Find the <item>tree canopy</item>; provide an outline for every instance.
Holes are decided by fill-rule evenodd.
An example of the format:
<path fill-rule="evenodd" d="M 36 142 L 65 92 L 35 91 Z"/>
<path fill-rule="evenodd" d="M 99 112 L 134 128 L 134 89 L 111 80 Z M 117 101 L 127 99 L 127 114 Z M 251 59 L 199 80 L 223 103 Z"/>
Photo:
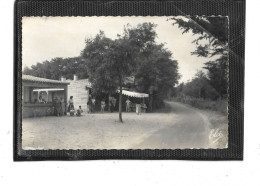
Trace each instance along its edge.
<path fill-rule="evenodd" d="M 114 40 L 107 38 L 102 30 L 95 38 L 86 40 L 86 46 L 81 55 L 86 62 L 87 67 L 90 80 L 93 84 L 93 92 L 97 94 L 102 92 L 110 94 L 114 92 L 119 88 L 120 92 L 119 103 L 119 114 L 121 114 L 121 103 L 123 82 L 126 77 L 133 76 L 135 77 L 135 84 L 128 88 L 132 89 L 150 94 L 150 99 L 153 100 L 155 93 L 163 95 L 167 93 L 177 82 L 179 78 L 177 61 L 171 59 L 173 54 L 166 49 L 163 44 L 158 44 L 155 42 L 156 34 L 155 29 L 156 25 L 149 23 L 144 23 L 132 28 L 129 24 L 125 26 L 123 35 L 120 35 Z M 162 101 L 163 96 L 157 96 Z M 120 122 L 122 120 L 121 115 L 119 115 Z M 151 109 L 153 103 L 151 103 Z"/>
<path fill-rule="evenodd" d="M 170 18 L 174 21 L 172 25 L 178 25 L 179 28 L 183 30 L 183 34 L 191 32 L 193 34 L 198 36 L 193 42 L 197 46 L 196 50 L 192 52 L 192 55 L 196 55 L 200 57 L 205 57 L 210 58 L 214 56 L 218 60 L 210 60 L 205 64 L 204 68 L 208 70 L 207 74 L 210 83 L 212 87 L 214 87 L 221 97 L 224 97 L 227 93 L 228 71 L 228 18 L 219 16 L 191 16 L 184 19 L 179 17 Z"/>
<path fill-rule="evenodd" d="M 45 61 L 41 63 L 38 62 L 36 65 L 32 65 L 31 68 L 25 67 L 23 71 L 24 74 L 31 75 L 38 77 L 40 77 L 50 79 L 54 79 L 59 80 L 62 76 L 69 79 L 72 79 L 74 74 L 76 74 L 81 78 L 88 78 L 88 76 L 85 62 L 83 61 L 81 57 L 75 57 L 73 58 L 55 58 L 49 61 Z"/>

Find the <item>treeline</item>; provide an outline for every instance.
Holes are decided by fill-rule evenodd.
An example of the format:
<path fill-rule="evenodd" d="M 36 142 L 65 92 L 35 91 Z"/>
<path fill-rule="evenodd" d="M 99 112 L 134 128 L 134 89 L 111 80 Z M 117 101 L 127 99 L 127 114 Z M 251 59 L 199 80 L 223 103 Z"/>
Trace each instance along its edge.
<path fill-rule="evenodd" d="M 49 61 L 47 60 L 43 62 L 39 62 L 35 65 L 33 65 L 29 68 L 30 67 L 25 67 L 23 71 L 23 74 L 25 74 L 43 78 L 59 80 L 62 76 L 68 79 L 72 79 L 74 74 L 77 74 L 80 79 L 88 78 L 88 76 L 86 64 L 83 58 L 79 57 L 75 57 L 73 58 L 56 58 L 52 59 Z"/>
<path fill-rule="evenodd" d="M 210 59 L 212 56 L 217 60 L 210 60 L 204 64 L 204 71 L 200 71 L 195 75 L 193 79 L 185 83 L 179 84 L 174 90 L 172 94 L 176 99 L 187 103 L 199 108 L 203 108 L 225 112 L 227 107 L 228 83 L 228 54 L 229 56 L 228 47 L 228 18 L 219 16 L 215 17 L 213 16 L 209 17 L 205 16 L 190 16 L 186 19 L 180 18 L 172 18 L 173 24 L 178 26 L 182 31 L 183 29 L 183 34 L 190 33 L 198 37 L 192 41 L 196 46 L 196 50 L 190 54 Z"/>
<path fill-rule="evenodd" d="M 198 71 L 193 79 L 185 83 L 182 83 L 177 86 L 172 94 L 176 97 L 182 98 L 183 97 L 187 97 L 203 99 L 214 100 L 212 101 L 219 99 L 226 99 L 227 97 L 227 92 L 226 86 L 227 88 L 227 83 L 226 81 L 218 84 L 216 84 L 215 79 L 211 79 L 202 71 Z"/>

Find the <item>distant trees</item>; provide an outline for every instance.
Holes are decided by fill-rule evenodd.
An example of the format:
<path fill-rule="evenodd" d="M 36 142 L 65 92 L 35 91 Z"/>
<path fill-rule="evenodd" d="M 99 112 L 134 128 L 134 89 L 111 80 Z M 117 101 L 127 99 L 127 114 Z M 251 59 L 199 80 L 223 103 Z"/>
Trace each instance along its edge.
<path fill-rule="evenodd" d="M 180 84 L 178 88 L 179 89 L 178 92 L 179 96 L 181 95 L 189 96 L 195 98 L 199 98 L 215 100 L 220 97 L 219 93 L 215 90 L 215 88 L 211 86 L 209 79 L 207 79 L 206 75 L 202 71 L 198 71 L 194 78 L 190 81 L 185 84 Z"/>
<path fill-rule="evenodd" d="M 203 16 L 192 16 L 184 19 L 179 17 L 175 17 L 170 20 L 174 20 L 173 25 L 178 25 L 179 28 L 183 30 L 183 34 L 190 32 L 199 37 L 193 41 L 197 46 L 196 50 L 191 54 L 203 57 L 207 57 L 209 58 L 214 56 L 218 59 L 214 61 L 211 60 L 205 64 L 204 68 L 207 69 L 207 74 L 210 85 L 215 88 L 215 89 L 223 99 L 227 93 L 228 71 L 228 18 L 219 16 L 215 17 Z"/>
<path fill-rule="evenodd" d="M 49 79 L 55 79 L 57 80 L 61 78 L 61 76 L 72 79 L 74 74 L 76 74 L 81 78 L 88 78 L 88 76 L 85 62 L 83 61 L 81 57 L 75 57 L 73 58 L 55 58 L 49 61 L 45 61 L 41 63 L 37 63 L 36 65 L 32 65 L 31 68 L 25 67 L 23 71 L 23 74 L 32 75 L 37 77 L 41 77 Z"/>

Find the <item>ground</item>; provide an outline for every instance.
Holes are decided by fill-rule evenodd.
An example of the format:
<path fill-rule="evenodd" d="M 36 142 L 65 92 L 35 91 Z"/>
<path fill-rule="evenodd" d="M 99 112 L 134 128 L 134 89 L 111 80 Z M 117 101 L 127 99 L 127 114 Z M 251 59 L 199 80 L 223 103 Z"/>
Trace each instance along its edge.
<path fill-rule="evenodd" d="M 80 117 L 73 116 L 28 118 L 23 119 L 22 130 L 22 145 L 23 149 L 166 149 L 205 148 L 225 148 L 227 144 L 227 121 L 226 117 L 213 112 L 201 111 L 180 103 L 172 102 L 167 102 L 171 109 L 169 113 L 144 113 L 140 115 L 133 113 L 123 113 L 123 124 L 118 122 L 118 113 L 102 113 L 86 114 Z"/>

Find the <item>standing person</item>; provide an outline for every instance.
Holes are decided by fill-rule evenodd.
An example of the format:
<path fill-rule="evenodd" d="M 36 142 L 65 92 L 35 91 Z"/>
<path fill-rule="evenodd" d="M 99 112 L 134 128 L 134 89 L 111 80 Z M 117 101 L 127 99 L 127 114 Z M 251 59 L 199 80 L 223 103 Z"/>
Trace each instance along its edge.
<path fill-rule="evenodd" d="M 101 104 L 101 112 L 104 113 L 104 110 L 106 105 L 104 99 L 102 99 Z"/>
<path fill-rule="evenodd" d="M 109 102 L 110 107 L 110 111 L 112 114 L 113 110 L 113 101 L 111 100 L 113 100 L 112 96 Z"/>
<path fill-rule="evenodd" d="M 65 101 L 63 97 L 61 97 L 61 112 L 62 116 L 65 115 L 66 115 L 66 111 L 65 108 L 66 110 L 65 105 Z"/>
<path fill-rule="evenodd" d="M 92 103 L 91 98 L 89 98 L 87 104 L 87 112 L 90 113 L 91 113 L 92 107 Z"/>
<path fill-rule="evenodd" d="M 136 114 L 139 115 L 140 115 L 141 111 L 141 104 L 137 103 L 139 104 L 136 104 Z"/>
<path fill-rule="evenodd" d="M 68 112 L 71 112 L 69 111 L 74 110 L 73 95 L 72 97 L 71 95 L 68 103 Z"/>
<path fill-rule="evenodd" d="M 54 109 L 54 115 L 58 115 L 58 100 L 56 96 L 53 101 Z"/>
<path fill-rule="evenodd" d="M 116 108 L 116 103 L 117 99 L 114 97 L 112 97 L 112 106 L 114 111 Z"/>
<path fill-rule="evenodd" d="M 131 100 L 130 102 L 129 97 L 126 101 L 126 112 L 130 112 L 130 108 Z"/>
<path fill-rule="evenodd" d="M 111 112 L 112 112 L 111 108 L 112 104 L 111 105 L 112 101 L 111 102 L 112 98 L 109 94 L 108 103 L 108 111 Z"/>
<path fill-rule="evenodd" d="M 62 109 L 61 102 L 61 98 L 58 98 L 57 101 L 57 116 L 61 116 L 62 114 Z"/>
<path fill-rule="evenodd" d="M 94 114 L 95 110 L 95 105 L 96 101 L 94 97 L 91 99 L 92 105 L 91 109 L 92 107 L 92 111 Z"/>

